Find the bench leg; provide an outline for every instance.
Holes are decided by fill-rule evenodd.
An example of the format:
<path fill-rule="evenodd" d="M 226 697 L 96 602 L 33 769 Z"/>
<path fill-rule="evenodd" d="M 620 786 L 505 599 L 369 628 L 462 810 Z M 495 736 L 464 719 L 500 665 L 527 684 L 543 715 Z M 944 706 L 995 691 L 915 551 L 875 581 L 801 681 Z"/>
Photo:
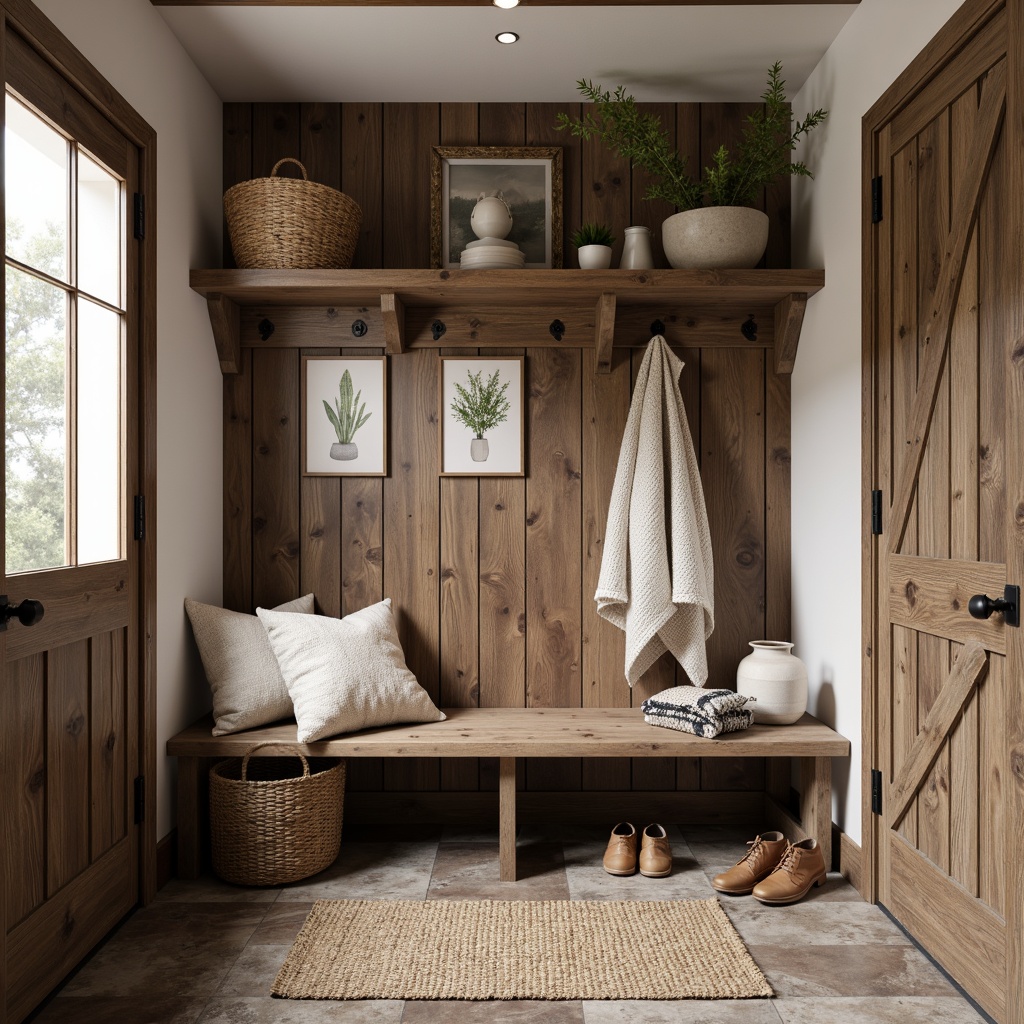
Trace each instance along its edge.
<path fill-rule="evenodd" d="M 801 766 L 801 825 L 809 836 L 816 839 L 821 849 L 826 869 L 831 870 L 831 848 L 832 844 L 831 821 L 831 759 L 828 757 L 800 758 Z"/>
<path fill-rule="evenodd" d="M 200 758 L 178 756 L 177 820 L 178 840 L 178 876 L 183 879 L 195 879 L 199 877 L 201 857 L 200 832 Z"/>
<path fill-rule="evenodd" d="M 499 763 L 499 876 L 501 881 L 516 881 L 516 799 L 517 757 L 500 757 Z"/>

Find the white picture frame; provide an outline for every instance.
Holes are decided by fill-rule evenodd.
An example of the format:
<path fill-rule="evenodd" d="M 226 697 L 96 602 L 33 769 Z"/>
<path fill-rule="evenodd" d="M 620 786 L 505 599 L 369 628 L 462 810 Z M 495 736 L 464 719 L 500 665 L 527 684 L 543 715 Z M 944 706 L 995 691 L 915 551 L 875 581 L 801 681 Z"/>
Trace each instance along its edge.
<path fill-rule="evenodd" d="M 440 433 L 440 476 L 500 476 L 518 477 L 525 476 L 525 357 L 481 356 L 477 357 L 441 356 L 440 389 L 441 428 Z M 488 424 L 480 436 L 464 419 L 468 399 L 471 419 L 474 399 L 487 392 L 488 387 L 498 402 L 490 404 L 502 417 L 500 422 Z M 495 419 L 485 409 L 483 422 Z"/>
<path fill-rule="evenodd" d="M 367 477 L 387 475 L 387 362 L 384 356 L 304 356 L 302 360 L 302 476 L 352 476 Z M 346 373 L 351 387 L 344 383 Z M 331 406 L 332 417 L 325 406 Z"/>

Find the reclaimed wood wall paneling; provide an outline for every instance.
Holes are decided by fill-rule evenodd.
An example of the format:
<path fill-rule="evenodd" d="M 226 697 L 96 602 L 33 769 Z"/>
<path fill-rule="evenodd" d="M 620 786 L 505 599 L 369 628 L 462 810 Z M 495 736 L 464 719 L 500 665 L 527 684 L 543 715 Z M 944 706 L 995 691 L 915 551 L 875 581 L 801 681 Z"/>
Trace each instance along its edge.
<path fill-rule="evenodd" d="M 617 350 L 612 375 L 594 377 L 591 351 L 532 346 L 528 337 L 502 354 L 527 356 L 527 478 L 440 479 L 437 474 L 437 358 L 434 352 L 413 352 L 389 361 L 390 445 L 388 478 L 301 478 L 299 462 L 301 350 L 245 351 L 240 375 L 225 379 L 225 605 L 245 610 L 313 590 L 322 613 L 338 615 L 392 596 L 409 663 L 429 692 L 443 703 L 499 706 L 632 704 L 685 678 L 667 658 L 630 692 L 622 676 L 622 634 L 598 617 L 593 603 L 605 517 L 631 385 L 643 353 Z M 666 204 L 643 202 L 645 176 L 597 145 L 584 145 L 553 128 L 557 110 L 581 111 L 579 104 L 225 104 L 224 184 L 264 174 L 284 155 L 298 155 L 313 179 L 341 188 L 361 204 L 363 219 L 354 267 L 429 265 L 429 155 L 431 145 L 561 145 L 564 153 L 564 265 L 576 265 L 568 237 L 583 220 L 608 220 L 619 235 L 626 224 L 645 224 L 654 230 L 656 259 L 664 266 L 658 235 Z M 788 389 L 772 379 L 761 350 L 694 350 L 681 352 L 686 365 L 681 382 L 695 448 L 714 463 L 708 503 L 717 534 L 718 605 L 740 615 L 713 640 L 712 663 L 727 686 L 746 641 L 789 625 L 788 535 Z M 738 790 L 764 787 L 764 763 L 624 760 L 531 763 L 528 786 L 537 789 Z M 494 789 L 496 766 L 482 762 L 361 762 L 350 766 L 350 787 L 358 790 Z M 751 105 L 652 104 L 692 164 L 706 162 L 720 141 L 733 142 Z M 773 219 L 766 265 L 788 265 L 788 206 L 769 194 L 762 205 Z M 743 493 L 742 525 L 731 520 L 735 487 Z M 732 405 L 727 392 L 736 387 L 750 407 Z M 734 546 L 744 554 L 736 571 Z"/>

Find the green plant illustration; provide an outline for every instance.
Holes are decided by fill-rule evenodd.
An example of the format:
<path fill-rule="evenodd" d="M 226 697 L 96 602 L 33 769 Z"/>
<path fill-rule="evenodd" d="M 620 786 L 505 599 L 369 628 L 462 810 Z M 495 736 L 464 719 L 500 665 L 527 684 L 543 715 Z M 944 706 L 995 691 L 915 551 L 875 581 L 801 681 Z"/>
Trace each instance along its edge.
<path fill-rule="evenodd" d="M 612 246 L 615 242 L 615 237 L 608 226 L 600 223 L 583 223 L 581 227 L 575 231 L 571 239 L 572 244 L 578 248 L 589 245 L 597 245 Z"/>
<path fill-rule="evenodd" d="M 819 108 L 794 125 L 786 96 L 781 62 L 775 62 L 769 70 L 766 90 L 762 95 L 763 107 L 749 115 L 734 153 L 723 145 L 715 152 L 712 165 L 696 176 L 687 168 L 685 159 L 675 150 L 659 116 L 642 112 L 634 98 L 620 85 L 612 93 L 584 78 L 577 82 L 577 90 L 596 108 L 581 119 L 559 113 L 556 127 L 584 140 L 595 138 L 657 179 L 648 188 L 643 199 L 664 200 L 683 211 L 705 206 L 745 206 L 754 204 L 762 189 L 787 175 L 814 176 L 803 162 L 790 162 L 790 152 L 796 148 L 798 140 L 823 122 L 829 113 Z"/>
<path fill-rule="evenodd" d="M 335 401 L 334 409 L 325 399 L 323 403 L 327 416 L 335 430 L 339 444 L 351 444 L 357 432 L 373 414 L 364 412 L 366 403 L 360 404 L 361 390 L 353 395 L 353 382 L 349 371 L 345 370 L 339 382 L 339 394 Z"/>
<path fill-rule="evenodd" d="M 481 439 L 488 430 L 506 421 L 511 405 L 505 394 L 509 386 L 509 382 L 500 383 L 500 370 L 496 370 L 484 383 L 482 379 L 483 371 L 475 373 L 467 372 L 467 387 L 455 382 L 456 397 L 451 406 L 453 417 L 473 432 L 475 438 Z"/>

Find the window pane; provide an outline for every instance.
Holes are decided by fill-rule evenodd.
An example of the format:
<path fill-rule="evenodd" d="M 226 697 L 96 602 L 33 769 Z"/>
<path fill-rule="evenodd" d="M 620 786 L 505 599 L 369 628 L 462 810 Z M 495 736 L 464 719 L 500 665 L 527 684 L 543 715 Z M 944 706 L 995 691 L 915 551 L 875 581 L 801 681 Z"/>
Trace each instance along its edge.
<path fill-rule="evenodd" d="M 78 167 L 78 287 L 114 305 L 120 305 L 120 221 L 121 189 L 119 181 L 96 163 L 83 152 L 79 150 Z"/>
<path fill-rule="evenodd" d="M 81 298 L 78 303 L 77 389 L 78 395 L 77 428 L 77 526 L 78 564 L 117 559 L 120 554 L 119 510 L 120 506 L 120 427 L 121 393 L 120 316 Z"/>
<path fill-rule="evenodd" d="M 66 292 L 17 270 L 6 267 L 6 569 L 8 574 L 67 564 L 66 531 L 67 518 L 66 453 L 67 434 L 66 411 L 67 378 L 66 359 Z"/>
<path fill-rule="evenodd" d="M 6 149 L 5 177 L 6 197 L 6 251 L 9 256 L 63 281 L 68 281 L 68 145 L 65 139 L 14 98 L 6 96 Z"/>

